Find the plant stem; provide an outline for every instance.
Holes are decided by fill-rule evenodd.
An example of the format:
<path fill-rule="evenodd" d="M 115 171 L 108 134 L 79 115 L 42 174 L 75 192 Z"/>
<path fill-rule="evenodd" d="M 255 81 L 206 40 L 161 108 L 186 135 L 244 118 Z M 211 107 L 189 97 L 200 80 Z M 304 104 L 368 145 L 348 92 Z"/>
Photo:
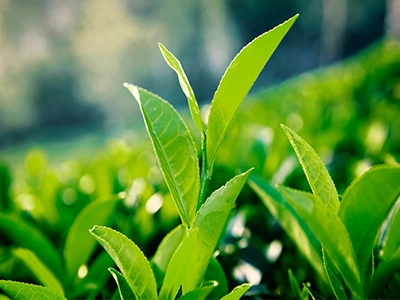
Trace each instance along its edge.
<path fill-rule="evenodd" d="M 206 145 L 206 139 L 204 136 L 204 141 L 202 147 L 202 162 L 200 180 L 200 187 L 199 196 L 197 204 L 197 208 L 196 211 L 198 211 L 203 203 L 204 203 L 208 186 L 210 180 L 212 176 L 212 169 L 208 170 L 207 164 Z"/>

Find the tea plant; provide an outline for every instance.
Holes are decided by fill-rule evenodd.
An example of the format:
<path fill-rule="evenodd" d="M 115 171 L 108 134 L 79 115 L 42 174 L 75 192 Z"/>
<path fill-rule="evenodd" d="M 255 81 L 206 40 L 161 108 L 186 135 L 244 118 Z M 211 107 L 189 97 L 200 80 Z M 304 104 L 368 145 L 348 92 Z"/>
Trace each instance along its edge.
<path fill-rule="evenodd" d="M 253 177 L 250 184 L 268 208 L 313 267 L 318 275 L 328 281 L 337 299 L 345 299 L 350 298 L 361 299 L 381 297 L 396 298 L 392 287 L 400 282 L 396 272 L 400 267 L 399 253 L 400 237 L 398 233 L 400 219 L 399 206 L 395 204 L 400 195 L 400 166 L 374 166 L 352 183 L 340 199 L 334 184 L 323 163 L 309 144 L 288 127 L 281 125 L 296 153 L 313 193 L 296 190 L 280 185 L 275 189 L 259 178 Z"/>
<path fill-rule="evenodd" d="M 165 100 L 143 89 L 130 84 L 125 85 L 138 102 L 152 143 L 156 158 L 180 216 L 182 223 L 165 237 L 150 263 L 138 247 L 124 235 L 110 228 L 102 226 L 94 226 L 90 232 L 105 249 L 115 262 L 119 270 L 109 269 L 117 284 L 121 299 L 173 299 L 178 296 L 182 299 L 203 299 L 207 297 L 227 299 L 238 299 L 251 287 L 247 283 L 235 288 L 228 294 L 226 279 L 218 262 L 213 256 L 214 252 L 236 199 L 250 174 L 250 170 L 236 176 L 219 189 L 215 191 L 206 199 L 208 184 L 212 176 L 214 165 L 220 145 L 226 134 L 228 128 L 254 82 L 276 48 L 296 19 L 297 15 L 250 42 L 233 60 L 223 76 L 212 101 L 207 125 L 203 123 L 194 93 L 179 61 L 160 43 L 160 49 L 166 61 L 177 74 L 181 87 L 188 100 L 191 115 L 201 137 L 201 169 L 199 166 L 198 155 L 191 133 L 177 111 Z M 12 297 L 63 299 L 64 295 L 64 288 L 57 278 L 63 269 L 56 257 L 57 274 L 53 272 L 27 249 L 21 249 L 15 253 L 32 269 L 44 287 L 9 281 L 0 280 L 0 288 Z M 67 272 L 75 274 L 77 270 L 92 252 L 92 241 L 86 241 L 81 245 L 76 244 L 76 237 L 72 246 L 67 243 L 66 249 L 80 248 L 69 255 L 74 257 L 66 263 Z M 77 225 L 70 230 L 71 234 L 77 236 L 78 228 L 84 228 Z M 85 214 L 78 221 L 85 224 Z M 111 210 L 104 208 L 105 213 Z"/>

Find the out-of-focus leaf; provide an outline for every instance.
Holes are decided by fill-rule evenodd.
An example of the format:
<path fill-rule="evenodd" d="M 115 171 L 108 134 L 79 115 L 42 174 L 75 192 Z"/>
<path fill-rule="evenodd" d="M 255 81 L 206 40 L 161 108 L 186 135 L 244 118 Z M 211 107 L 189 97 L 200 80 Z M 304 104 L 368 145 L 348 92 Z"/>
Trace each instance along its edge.
<path fill-rule="evenodd" d="M 51 242 L 38 229 L 14 215 L 11 215 L 0 213 L 0 229 L 4 235 L 6 235 L 16 246 L 30 250 L 51 270 L 53 274 L 59 278 L 62 278 L 62 269 L 60 257 Z"/>
<path fill-rule="evenodd" d="M 112 268 L 107 269 L 109 270 L 116 282 L 118 286 L 119 293 L 121 298 L 121 300 L 132 300 L 137 299 L 137 298 L 131 289 L 125 278 L 121 273 L 116 270 Z"/>
<path fill-rule="evenodd" d="M 218 260 L 214 257 L 212 257 L 209 264 L 204 277 L 204 281 L 207 282 L 211 281 L 215 281 L 219 284 L 217 286 L 213 288 L 212 292 L 209 294 L 209 298 L 212 299 L 218 299 L 228 293 L 228 283 L 223 269 Z"/>
<path fill-rule="evenodd" d="M 370 169 L 359 178 L 354 181 L 346 191 L 343 196 L 339 212 L 339 216 L 342 220 L 348 231 L 355 250 L 362 275 L 365 274 L 376 242 L 379 231 L 390 210 L 400 194 L 400 167 L 388 166 L 378 166 Z"/>
<path fill-rule="evenodd" d="M 336 188 L 325 166 L 320 158 L 309 144 L 305 141 L 296 133 L 288 127 L 284 125 L 281 125 L 291 144 L 294 149 L 313 192 L 316 195 L 331 209 L 334 214 L 339 210 L 339 202 Z"/>
<path fill-rule="evenodd" d="M 13 250 L 14 255 L 16 255 L 31 271 L 34 275 L 39 281 L 40 283 L 62 296 L 64 296 L 64 290 L 62 286 L 58 280 L 54 275 L 43 263 L 43 262 L 39 260 L 37 256 L 30 250 L 22 248 L 18 248 Z"/>
<path fill-rule="evenodd" d="M 143 89 L 130 84 L 125 84 L 125 86 L 132 94 L 136 99 L 139 104 L 146 126 L 152 142 L 154 151 L 160 167 L 178 210 L 183 223 L 187 227 L 192 224 L 196 211 L 197 202 L 199 191 L 199 166 L 195 144 L 186 125 L 178 113 L 168 102 L 153 94 Z"/>
<path fill-rule="evenodd" d="M 209 115 L 207 131 L 207 160 L 208 170 L 212 170 L 218 149 L 223 139 L 230 124 L 237 112 L 240 106 L 260 73 L 271 56 L 298 16 L 295 16 L 269 31 L 259 36 L 244 47 L 236 56 L 232 61 L 223 76 L 212 101 Z"/>
<path fill-rule="evenodd" d="M 378 298 L 381 292 L 389 282 L 391 278 L 393 278 L 396 272 L 400 270 L 400 248 L 398 248 L 391 256 L 388 260 L 382 261 L 378 266 L 374 274 L 373 280 L 370 289 L 370 293 L 369 295 L 370 299 L 374 299 Z"/>
<path fill-rule="evenodd" d="M 243 284 L 234 288 L 230 293 L 221 298 L 221 300 L 237 300 L 241 298 L 251 287 L 253 285 L 246 283 L 244 284 Z"/>
<path fill-rule="evenodd" d="M 202 300 L 207 298 L 212 299 L 216 299 L 214 298 L 209 297 L 211 293 L 218 285 L 219 284 L 215 281 L 207 281 L 201 287 L 186 294 L 179 298 L 181 300 L 191 300 L 195 299 L 198 300 Z"/>
<path fill-rule="evenodd" d="M 192 255 L 197 249 L 194 248 L 196 237 L 199 229 L 195 228 L 190 231 L 188 236 L 184 238 L 182 242 L 173 255 L 168 265 L 166 273 L 162 287 L 159 294 L 160 299 L 174 299 L 178 293 L 180 287 L 186 275 L 188 268 L 190 268 L 190 262 Z"/>
<path fill-rule="evenodd" d="M 290 286 L 293 294 L 296 298 L 297 299 L 301 300 L 305 300 L 309 298 L 304 299 L 303 294 L 300 288 L 300 285 L 293 273 L 289 268 L 288 273 Z"/>
<path fill-rule="evenodd" d="M 198 233 L 194 248 L 196 250 L 193 254 L 189 269 L 183 285 L 183 294 L 196 289 L 200 286 L 209 263 L 224 227 L 227 221 L 230 212 L 237 198 L 251 171 L 250 170 L 233 178 L 224 186 L 214 192 L 201 207 L 196 216 L 193 228 L 198 228 Z"/>
<path fill-rule="evenodd" d="M 340 275 L 335 266 L 330 259 L 326 254 L 324 249 L 322 250 L 323 256 L 324 267 L 330 283 L 330 285 L 337 299 L 339 300 L 348 298 Z"/>
<path fill-rule="evenodd" d="M 83 209 L 78 215 L 70 228 L 66 241 L 64 252 L 66 270 L 70 279 L 74 279 L 78 275 L 78 271 L 81 266 L 87 263 L 96 245 L 96 241 L 90 237 L 88 230 L 92 228 L 95 225 L 106 225 L 107 221 L 114 210 L 115 203 L 119 200 L 115 197 L 111 197 L 114 199 L 104 201 L 100 200 L 92 202 Z"/>
<path fill-rule="evenodd" d="M 280 186 L 279 189 L 297 212 L 307 223 L 309 227 L 322 244 L 327 254 L 342 276 L 348 287 L 356 298 L 363 298 L 363 294 L 361 280 L 356 257 L 349 235 L 340 218 L 329 209 L 326 206 L 319 197 L 312 194 Z"/>
<path fill-rule="evenodd" d="M 384 240 L 382 252 L 381 260 L 386 261 L 388 261 L 395 251 L 400 248 L 400 236 L 399 232 L 400 224 L 400 205 L 398 205 L 391 219 L 386 232 Z"/>
<path fill-rule="evenodd" d="M 164 279 L 165 273 L 167 269 L 169 263 L 175 251 L 182 241 L 185 235 L 186 228 L 180 224 L 179 226 L 175 228 L 169 233 L 164 237 L 151 261 L 151 266 L 157 282 L 157 286 L 160 287 Z"/>
<path fill-rule="evenodd" d="M 12 209 L 13 204 L 10 195 L 11 176 L 8 168 L 0 162 L 0 211 L 4 212 L 9 211 Z"/>
<path fill-rule="evenodd" d="M 150 265 L 148 261 L 140 249 L 129 239 L 124 235 L 112 229 L 101 226 L 95 226 L 90 231 L 92 234 L 105 249 L 113 259 L 121 271 L 136 297 L 146 299 L 157 299 L 157 293 L 156 284 Z"/>
<path fill-rule="evenodd" d="M 296 245 L 300 252 L 304 255 L 315 270 L 320 278 L 327 282 L 327 278 L 323 266 L 321 254 L 321 244 L 305 222 L 293 208 L 290 204 L 280 192 L 263 180 L 252 174 L 248 183 L 261 199 L 275 219 L 277 219 L 284 230 Z"/>
<path fill-rule="evenodd" d="M 0 280 L 0 288 L 8 295 L 13 299 L 24 300 L 35 300 L 39 299 L 44 300 L 65 300 L 65 298 L 57 293 L 46 287 L 18 282 L 4 280 Z"/>
<path fill-rule="evenodd" d="M 185 73 L 181 64 L 177 58 L 169 51 L 167 49 L 163 44 L 159 43 L 159 47 L 162 54 L 164 58 L 167 63 L 176 73 L 182 90 L 187 98 L 191 115 L 194 122 L 202 135 L 204 134 L 204 127 L 199 107 L 193 90 Z"/>

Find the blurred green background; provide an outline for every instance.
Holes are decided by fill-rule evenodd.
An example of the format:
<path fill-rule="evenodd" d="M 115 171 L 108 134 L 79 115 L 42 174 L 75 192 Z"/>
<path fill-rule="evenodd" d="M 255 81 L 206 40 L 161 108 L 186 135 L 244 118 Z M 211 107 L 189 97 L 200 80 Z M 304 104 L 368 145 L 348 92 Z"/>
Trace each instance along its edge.
<path fill-rule="evenodd" d="M 122 82 L 130 82 L 157 93 L 175 105 L 185 105 L 185 100 L 174 75 L 164 62 L 158 50 L 157 43 L 162 42 L 180 59 L 201 103 L 209 102 L 226 67 L 241 47 L 258 35 L 282 22 L 298 12 L 301 16 L 280 47 L 257 82 L 252 92 L 258 91 L 302 72 L 330 64 L 351 55 L 396 30 L 395 24 L 388 21 L 395 12 L 396 1 L 354 0 L 318 0 L 252 1 L 232 0 L 204 1 L 117 0 L 113 1 L 54 1 L 0 0 L 0 149 L 9 149 L 22 144 L 35 143 L 52 139 L 63 141 L 90 133 L 95 133 L 95 141 L 101 144 L 110 137 L 117 136 L 141 123 L 137 106 L 122 86 Z"/>
<path fill-rule="evenodd" d="M 173 71 L 167 66 L 158 50 L 157 43 L 161 42 L 180 59 L 204 112 L 224 71 L 235 54 L 249 41 L 297 13 L 301 15 L 261 74 L 231 127 L 217 159 L 209 191 L 217 189 L 241 169 L 255 167 L 254 172 L 273 184 L 280 183 L 307 190 L 308 185 L 289 143 L 278 126 L 283 123 L 299 133 L 323 159 L 341 195 L 351 181 L 372 165 L 383 163 L 397 164 L 400 160 L 400 5 L 398 0 L 288 0 L 283 1 L 229 0 L 202 1 L 120 0 L 63 1 L 59 0 L 0 0 L 0 161 L 0 210 L 1 220 L 9 215 L 41 231 L 61 254 L 70 227 L 79 213 L 93 201 L 118 196 L 120 199 L 107 224 L 129 236 L 151 257 L 162 237 L 180 221 L 155 161 L 138 106 L 132 97 L 122 86 L 123 82 L 131 82 L 158 94 L 180 109 L 190 128 L 194 126 L 188 117 L 186 101 Z M 330 292 L 314 275 L 313 271 L 258 198 L 247 186 L 240 196 L 219 248 L 218 258 L 225 270 L 230 287 L 245 281 L 255 283 L 252 294 L 265 298 L 289 298 L 287 271 L 291 267 L 300 282 L 310 281 L 313 290 L 328 297 Z M 0 222 L 0 278 L 37 282 L 11 253 L 11 249 L 19 244 Z M 104 298 L 115 292 L 115 285 L 104 270 L 104 279 L 87 276 L 76 287 L 88 285 Z M 73 290 L 72 295 L 86 295 L 89 290 Z"/>

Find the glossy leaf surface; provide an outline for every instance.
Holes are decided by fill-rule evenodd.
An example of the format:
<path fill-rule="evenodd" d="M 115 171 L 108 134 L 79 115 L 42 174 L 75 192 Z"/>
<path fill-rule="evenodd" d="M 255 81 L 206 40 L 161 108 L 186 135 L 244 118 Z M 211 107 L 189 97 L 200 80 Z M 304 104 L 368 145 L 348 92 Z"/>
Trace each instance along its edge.
<path fill-rule="evenodd" d="M 204 127 L 200 111 L 194 92 L 186 75 L 180 62 L 163 44 L 159 43 L 159 47 L 162 54 L 164 58 L 167 63 L 176 73 L 182 90 L 187 98 L 190 111 L 192 118 L 200 132 L 203 136 Z"/>
<path fill-rule="evenodd" d="M 348 231 L 354 247 L 362 274 L 365 273 L 377 239 L 378 234 L 382 225 L 393 205 L 398 198 L 400 193 L 400 167 L 378 166 L 369 170 L 362 176 L 354 181 L 344 194 L 339 212 L 339 215 Z"/>
<path fill-rule="evenodd" d="M 243 284 L 234 288 L 230 293 L 225 296 L 220 299 L 222 300 L 237 300 L 241 298 L 251 287 L 253 285 L 249 284 L 245 283 L 246 284 Z"/>
<path fill-rule="evenodd" d="M 186 228 L 180 224 L 179 226 L 175 228 L 169 233 L 164 237 L 151 261 L 151 266 L 157 282 L 157 286 L 160 287 L 164 279 L 165 273 L 167 269 L 169 263 L 173 255 L 178 247 L 181 243 L 185 235 Z"/>
<path fill-rule="evenodd" d="M 326 275 L 323 266 L 321 254 L 321 244 L 310 229 L 307 224 L 293 208 L 285 197 L 280 192 L 263 180 L 257 177 L 252 175 L 249 180 L 249 184 L 266 206 L 274 218 L 278 220 L 280 224 L 288 235 L 296 245 L 301 253 L 305 256 L 318 274 L 323 280 L 327 281 Z"/>
<path fill-rule="evenodd" d="M 188 273 L 183 285 L 183 293 L 185 294 L 190 291 L 194 290 L 200 286 L 209 263 L 231 210 L 235 202 L 251 171 L 250 170 L 233 178 L 224 186 L 212 193 L 197 213 L 193 228 L 198 228 L 198 232 L 194 248 L 196 250 L 193 254 Z"/>
<path fill-rule="evenodd" d="M 121 273 L 116 270 L 112 268 L 109 268 L 109 270 L 112 275 L 118 286 L 118 290 L 121 298 L 121 300 L 132 300 L 137 299 L 137 298 L 131 289 L 128 283 L 125 278 Z"/>
<path fill-rule="evenodd" d="M 140 249 L 129 239 L 124 235 L 110 228 L 99 226 L 95 226 L 90 231 L 92 234 L 105 249 L 113 259 L 121 271 L 136 297 L 146 299 L 157 299 L 157 291 L 156 284 L 150 265 L 148 261 Z"/>
<path fill-rule="evenodd" d="M 114 207 L 118 199 L 114 197 L 114 199 L 103 201 L 102 200 L 94 201 L 89 204 L 80 212 L 71 226 L 67 237 L 64 252 L 65 263 L 68 274 L 71 279 L 75 278 L 78 274 L 78 270 L 82 265 L 87 263 L 96 245 L 96 241 L 90 236 L 89 230 L 95 225 L 106 225 L 109 218 L 114 211 Z"/>
<path fill-rule="evenodd" d="M 387 231 L 385 235 L 384 242 L 381 259 L 385 261 L 389 260 L 390 258 L 396 250 L 400 248 L 400 236 L 399 232 L 400 224 L 400 205 L 397 205 L 397 207 L 388 226 Z"/>
<path fill-rule="evenodd" d="M 218 149 L 222 141 L 231 122 L 249 91 L 260 73 L 271 56 L 298 16 L 298 14 L 282 24 L 263 34 L 252 41 L 242 49 L 232 61 L 223 76 L 212 101 L 209 116 L 207 130 L 207 159 L 208 169 L 211 170 L 215 160 Z"/>
<path fill-rule="evenodd" d="M 194 249 L 195 241 L 197 235 L 198 229 L 194 229 L 190 231 L 188 236 L 184 238 L 181 244 L 176 250 L 169 263 L 161 290 L 159 296 L 162 299 L 174 299 L 178 292 L 186 275 L 187 271 L 190 267 L 190 262 L 192 255 L 197 249 Z"/>
<path fill-rule="evenodd" d="M 18 248 L 13 250 L 13 254 L 17 256 L 31 271 L 39 281 L 40 283 L 62 296 L 64 296 L 64 290 L 61 284 L 57 278 L 53 274 L 38 258 L 33 252 L 27 249 L 22 248 Z"/>
<path fill-rule="evenodd" d="M 315 195 L 319 196 L 322 201 L 336 214 L 339 209 L 339 202 L 336 188 L 325 166 L 320 158 L 309 144 L 305 141 L 296 133 L 287 126 L 281 125 L 291 144 L 294 149 L 309 183 L 312 190 Z"/>
<path fill-rule="evenodd" d="M 139 104 L 147 129 L 151 139 L 156 157 L 159 165 L 182 220 L 185 225 L 189 226 L 193 221 L 196 211 L 197 200 L 199 191 L 199 166 L 196 149 L 192 138 L 184 122 L 177 112 L 169 103 L 157 96 L 143 89 L 129 84 L 124 84 L 136 99 Z"/>
<path fill-rule="evenodd" d="M 343 299 L 347 299 L 347 297 L 343 282 L 340 275 L 335 266 L 330 259 L 326 254 L 324 249 L 322 250 L 323 256 L 324 267 L 330 283 L 330 285 L 336 297 L 336 299 L 340 300 Z"/>
<path fill-rule="evenodd" d="M 218 285 L 218 283 L 214 281 L 208 281 L 210 282 L 205 282 L 203 286 L 186 294 L 179 298 L 181 300 L 192 300 L 194 299 L 199 300 L 210 299 L 209 297 L 211 293 Z"/>
<path fill-rule="evenodd" d="M 14 299 L 23 300 L 35 300 L 39 299 L 44 300 L 60 300 L 65 298 L 57 293 L 48 288 L 36 285 L 18 282 L 4 280 L 0 280 L 0 288 L 9 296 Z"/>
<path fill-rule="evenodd" d="M 342 276 L 344 280 L 356 298 L 363 298 L 363 294 L 361 280 L 356 258 L 349 235 L 340 218 L 329 209 L 326 206 L 319 197 L 312 194 L 280 186 L 279 189 L 297 212 L 307 223 L 309 227 L 322 244 L 327 254 Z"/>

